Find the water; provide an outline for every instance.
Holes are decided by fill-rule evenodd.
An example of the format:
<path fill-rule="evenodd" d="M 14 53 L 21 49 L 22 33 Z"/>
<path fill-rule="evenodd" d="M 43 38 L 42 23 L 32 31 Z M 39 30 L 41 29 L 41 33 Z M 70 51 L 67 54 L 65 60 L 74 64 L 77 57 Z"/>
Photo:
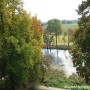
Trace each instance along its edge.
<path fill-rule="evenodd" d="M 45 54 L 49 54 L 53 56 L 54 58 L 53 62 L 52 63 L 53 68 L 54 67 L 58 67 L 58 70 L 60 68 L 61 69 L 62 68 L 65 72 L 67 76 L 69 76 L 73 74 L 71 73 L 76 73 L 76 70 L 74 66 L 73 68 L 73 63 L 71 57 L 71 56 L 68 50 L 59 50 L 53 49 L 49 50 L 51 49 L 46 50 L 48 49 L 43 49 L 43 53 Z"/>

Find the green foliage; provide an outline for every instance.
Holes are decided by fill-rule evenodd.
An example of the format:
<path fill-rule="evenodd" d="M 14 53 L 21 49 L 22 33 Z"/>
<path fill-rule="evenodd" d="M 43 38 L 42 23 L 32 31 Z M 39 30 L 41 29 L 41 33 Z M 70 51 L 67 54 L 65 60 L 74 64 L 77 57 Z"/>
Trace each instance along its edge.
<path fill-rule="evenodd" d="M 49 34 L 47 30 L 45 30 L 44 33 L 43 38 L 44 42 L 47 46 L 47 48 L 50 48 L 51 43 L 54 41 L 54 35 Z"/>
<path fill-rule="evenodd" d="M 61 25 L 60 20 L 56 19 L 51 19 L 53 20 L 49 20 L 47 23 L 47 29 L 49 33 L 55 33 L 53 34 L 57 35 L 61 34 L 62 30 L 62 29 Z"/>
<path fill-rule="evenodd" d="M 72 74 L 71 76 L 67 78 L 63 70 L 53 69 L 52 68 L 48 70 L 50 71 L 47 72 L 47 74 L 42 83 L 43 84 L 47 86 L 49 86 L 61 88 L 65 88 L 65 86 L 75 86 L 80 85 L 78 86 L 85 85 L 86 85 L 84 81 L 84 79 L 83 79 L 76 74 Z M 76 88 L 75 87 L 75 89 L 76 89 Z M 73 90 L 73 89 L 72 88 L 72 90 Z"/>
<path fill-rule="evenodd" d="M 32 17 L 32 24 L 31 29 L 33 33 L 32 42 L 33 50 L 33 54 L 32 52 L 33 56 L 32 58 L 33 60 L 33 67 L 31 68 L 30 69 L 29 75 L 30 73 L 29 80 L 29 88 L 31 88 L 35 87 L 41 77 L 41 72 L 42 74 L 41 70 L 42 66 L 42 51 L 41 53 L 42 46 L 41 39 L 43 31 L 43 28 L 41 26 L 41 22 L 36 18 L 38 17 Z"/>
<path fill-rule="evenodd" d="M 9 87 L 13 88 L 13 90 L 16 89 L 16 90 L 24 87 L 30 88 L 35 86 L 40 77 L 41 70 L 40 72 L 41 64 L 38 62 L 42 62 L 41 59 L 42 54 L 41 51 L 42 46 L 41 41 L 42 34 L 43 32 L 43 28 L 41 27 L 41 23 L 36 17 L 32 17 L 23 10 L 22 5 L 22 1 L 20 0 L 1 0 L 0 3 L 0 76 L 1 78 L 4 77 L 6 86 Z"/>
<path fill-rule="evenodd" d="M 67 47 L 70 47 L 72 45 L 73 42 L 73 33 L 77 27 L 78 28 L 78 24 L 76 23 L 75 24 L 62 24 L 60 25 L 62 30 L 61 30 L 61 34 L 58 33 L 59 34 L 57 38 L 57 49 L 59 45 L 61 49 L 61 45 L 67 45 Z M 48 28 L 50 28 L 50 27 L 54 26 L 53 23 L 50 24 L 50 23 L 54 19 L 50 20 L 46 23 L 45 24 L 43 23 L 44 24 L 43 27 L 46 27 L 44 28 L 45 30 L 44 31 L 43 39 L 45 44 L 45 47 L 47 47 L 47 48 L 52 48 L 53 44 L 55 49 L 56 48 L 55 44 L 56 45 L 56 37 L 53 29 L 50 29 L 50 30 Z M 50 26 L 48 26 L 48 22 L 49 22 Z M 50 21 L 50 22 L 49 22 Z M 55 30 L 56 31 L 56 30 Z"/>
<path fill-rule="evenodd" d="M 44 34 L 44 39 L 46 43 L 46 39 L 48 43 L 49 41 L 50 45 L 53 40 L 54 36 L 56 37 L 56 47 L 57 45 L 57 36 L 61 34 L 62 30 L 62 29 L 61 25 L 60 20 L 56 19 L 51 19 L 53 20 L 49 20 L 47 23 L 47 27 L 46 30 Z M 48 35 L 48 39 L 47 37 Z"/>
<path fill-rule="evenodd" d="M 90 83 L 90 62 L 89 64 L 90 60 L 90 17 L 89 13 L 90 14 L 88 6 L 89 8 L 90 4 L 90 1 L 89 0 L 83 1 L 81 5 L 80 4 L 77 11 L 80 16 L 81 14 L 81 18 L 80 18 L 78 23 L 79 25 L 79 30 L 78 28 L 73 36 L 74 38 L 74 43 L 73 47 L 71 51 L 71 53 L 73 57 L 72 60 L 73 58 L 74 67 L 75 65 L 78 74 L 84 78 L 85 78 L 86 82 L 89 83 Z"/>

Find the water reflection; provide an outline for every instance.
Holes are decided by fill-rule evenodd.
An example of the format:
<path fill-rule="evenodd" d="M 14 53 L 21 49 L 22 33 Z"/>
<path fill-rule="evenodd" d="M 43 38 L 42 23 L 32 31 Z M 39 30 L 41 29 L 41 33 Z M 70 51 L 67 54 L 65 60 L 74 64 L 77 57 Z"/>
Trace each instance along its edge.
<path fill-rule="evenodd" d="M 59 68 L 62 69 L 60 68 L 64 69 L 65 73 L 66 71 L 67 76 L 71 75 L 71 74 L 76 72 L 76 70 L 73 66 L 72 60 L 71 59 L 71 55 L 70 55 L 68 50 L 59 50 L 53 49 L 49 50 L 51 49 L 46 50 L 48 49 L 43 49 L 43 53 L 46 54 L 48 54 L 53 55 L 54 59 L 52 63 L 53 68 L 54 67 L 58 67 L 59 70 Z"/>

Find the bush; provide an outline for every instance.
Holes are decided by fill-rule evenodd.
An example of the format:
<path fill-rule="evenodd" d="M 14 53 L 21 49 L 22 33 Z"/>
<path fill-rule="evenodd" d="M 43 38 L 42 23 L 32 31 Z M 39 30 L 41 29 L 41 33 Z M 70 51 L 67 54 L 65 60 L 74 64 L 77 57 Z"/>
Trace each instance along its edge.
<path fill-rule="evenodd" d="M 47 73 L 47 74 L 44 79 L 42 83 L 43 84 L 47 86 L 49 86 L 61 88 L 65 88 L 65 86 L 72 86 L 81 85 L 85 85 L 85 83 L 84 79 L 83 79 L 76 74 L 73 74 L 69 77 L 67 79 L 63 70 L 53 69 L 51 68 Z M 75 89 L 79 90 L 76 88 L 71 90 L 77 90 Z"/>

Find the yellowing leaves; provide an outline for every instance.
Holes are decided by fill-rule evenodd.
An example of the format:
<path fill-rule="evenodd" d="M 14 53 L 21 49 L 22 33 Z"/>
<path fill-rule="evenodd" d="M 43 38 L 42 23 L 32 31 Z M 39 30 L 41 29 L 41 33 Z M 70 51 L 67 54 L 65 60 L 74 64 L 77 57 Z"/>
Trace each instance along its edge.
<path fill-rule="evenodd" d="M 43 33 L 43 29 L 41 25 L 41 22 L 36 18 L 38 17 L 32 17 L 32 24 L 31 28 L 34 34 L 33 38 L 40 40 Z"/>

